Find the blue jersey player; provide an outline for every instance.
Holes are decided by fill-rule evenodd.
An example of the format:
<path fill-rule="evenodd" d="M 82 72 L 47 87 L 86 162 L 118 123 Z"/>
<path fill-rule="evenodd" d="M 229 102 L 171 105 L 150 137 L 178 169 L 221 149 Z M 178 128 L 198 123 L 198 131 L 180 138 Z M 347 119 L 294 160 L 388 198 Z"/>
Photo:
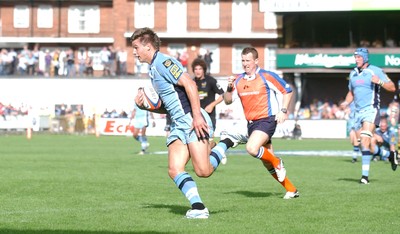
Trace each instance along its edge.
<path fill-rule="evenodd" d="M 190 158 L 197 177 L 208 177 L 215 171 L 224 155 L 227 148 L 237 145 L 237 140 L 228 138 L 220 141 L 212 150 L 208 139 L 213 136 L 213 129 L 211 120 L 209 116 L 200 106 L 200 102 L 196 84 L 191 78 L 188 73 L 185 73 L 182 66 L 176 59 L 164 54 L 159 51 L 161 42 L 159 38 L 155 32 L 148 28 L 142 28 L 136 30 L 131 37 L 131 41 L 133 49 L 133 54 L 139 61 L 150 65 L 149 75 L 154 88 L 161 98 L 164 107 L 158 112 L 166 111 L 171 118 L 171 126 L 170 133 L 167 138 L 168 154 L 168 172 L 170 177 L 179 189 L 189 201 L 191 205 L 191 209 L 186 214 L 186 218 L 209 218 L 209 212 L 202 202 L 195 181 L 184 169 Z M 138 106 L 143 108 L 143 93 L 139 91 L 135 101 Z"/>
<path fill-rule="evenodd" d="M 152 113 L 146 110 L 141 109 L 136 105 L 135 105 L 131 115 L 130 121 L 130 125 L 134 126 L 133 127 L 132 129 L 133 137 L 134 139 L 141 143 L 141 151 L 138 153 L 141 155 L 145 154 L 146 151 L 150 144 L 147 140 L 146 132 L 148 125 L 149 127 L 149 122 L 150 116 L 153 120 L 153 127 L 155 126 L 154 117 Z"/>
<path fill-rule="evenodd" d="M 394 127 L 389 127 L 388 121 L 386 118 L 382 118 L 380 124 L 379 128 L 376 131 L 373 138 L 373 142 L 375 151 L 374 152 L 374 156 L 380 156 L 382 160 L 387 161 L 391 153 L 396 151 L 396 148 L 398 140 L 397 133 L 397 129 L 393 128 Z"/>
<path fill-rule="evenodd" d="M 347 126 L 349 134 L 350 141 L 353 146 L 352 163 L 358 162 L 357 161 L 357 157 L 359 156 L 360 152 L 359 146 L 360 144 L 359 140 L 357 136 L 357 129 L 355 129 L 355 107 L 354 102 L 353 102 L 349 104 L 349 109 L 350 111 L 347 123 Z"/>
<path fill-rule="evenodd" d="M 383 88 L 388 91 L 393 92 L 395 91 L 395 85 L 379 67 L 369 64 L 369 51 L 365 48 L 357 48 L 354 53 L 356 65 L 356 67 L 350 72 L 349 89 L 344 102 L 340 105 L 345 106 L 354 101 L 355 107 L 355 129 L 359 129 L 359 137 L 361 140 L 362 166 L 362 178 L 360 179 L 360 183 L 365 184 L 369 183 L 369 175 L 370 163 L 374 149 L 371 139 L 376 128 L 380 122 L 380 88 Z M 394 171 L 397 167 L 397 156 L 393 154 L 388 158 Z"/>

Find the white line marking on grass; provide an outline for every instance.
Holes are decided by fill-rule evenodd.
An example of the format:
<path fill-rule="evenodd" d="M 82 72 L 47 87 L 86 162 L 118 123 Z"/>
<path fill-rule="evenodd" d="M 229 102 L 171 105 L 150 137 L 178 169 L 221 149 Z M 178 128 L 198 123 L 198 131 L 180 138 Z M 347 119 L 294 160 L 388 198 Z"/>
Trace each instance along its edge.
<path fill-rule="evenodd" d="M 320 156 L 331 157 L 331 156 L 338 157 L 336 156 L 351 157 L 353 152 L 353 151 L 328 150 L 320 151 L 300 151 L 294 150 L 296 151 L 292 151 L 286 150 L 288 151 L 275 151 L 275 154 L 279 156 Z M 247 155 L 247 152 L 244 150 L 233 150 L 231 149 L 227 151 L 227 155 Z M 150 154 L 165 155 L 167 155 L 168 151 L 159 151 L 155 152 L 150 152 Z"/>
<path fill-rule="evenodd" d="M 353 152 L 351 151 L 330 150 L 329 150 L 326 150 L 322 151 L 276 151 L 277 156 L 278 155 L 282 155 L 301 156 L 327 156 L 327 157 L 331 156 L 335 156 L 351 157 Z"/>

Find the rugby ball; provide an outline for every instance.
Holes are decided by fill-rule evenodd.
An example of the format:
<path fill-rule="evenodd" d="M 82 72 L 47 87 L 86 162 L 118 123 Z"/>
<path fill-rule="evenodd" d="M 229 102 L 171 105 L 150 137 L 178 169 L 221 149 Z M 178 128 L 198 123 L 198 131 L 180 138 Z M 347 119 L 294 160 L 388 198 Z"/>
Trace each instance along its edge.
<path fill-rule="evenodd" d="M 155 110 L 160 108 L 162 104 L 162 102 L 158 94 L 153 87 L 154 86 L 144 86 L 146 87 L 142 87 L 142 89 L 144 96 L 144 104 L 143 102 L 144 107 L 148 110 Z"/>

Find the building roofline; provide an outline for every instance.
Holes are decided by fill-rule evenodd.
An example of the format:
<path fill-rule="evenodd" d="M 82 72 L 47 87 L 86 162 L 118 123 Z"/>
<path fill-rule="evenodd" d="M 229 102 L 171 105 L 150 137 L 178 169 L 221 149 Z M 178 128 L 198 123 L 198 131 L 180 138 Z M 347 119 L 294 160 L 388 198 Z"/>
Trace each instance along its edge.
<path fill-rule="evenodd" d="M 274 32 L 275 33 L 266 33 L 262 32 L 258 33 L 250 32 L 252 33 L 241 33 L 219 32 L 183 32 L 185 33 L 179 32 L 174 33 L 168 32 L 157 32 L 157 35 L 161 38 L 177 38 L 186 39 L 184 38 L 193 39 L 197 39 L 201 38 L 206 39 L 250 39 L 248 38 L 255 39 L 277 39 L 278 37 L 278 33 Z M 133 33 L 134 32 L 125 32 L 124 35 L 125 38 L 130 38 Z"/>

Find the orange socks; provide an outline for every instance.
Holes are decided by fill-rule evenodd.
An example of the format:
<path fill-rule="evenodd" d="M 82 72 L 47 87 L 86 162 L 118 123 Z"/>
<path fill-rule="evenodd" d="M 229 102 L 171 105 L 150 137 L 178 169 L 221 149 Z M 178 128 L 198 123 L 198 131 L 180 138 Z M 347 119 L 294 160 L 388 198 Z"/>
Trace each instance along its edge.
<path fill-rule="evenodd" d="M 270 176 L 274 177 L 276 181 L 277 181 L 287 190 L 285 191 L 291 192 L 295 192 L 296 190 L 296 188 L 291 182 L 288 178 L 287 175 L 285 178 L 283 182 L 279 182 L 276 174 L 277 173 L 270 174 L 272 175 Z"/>
<path fill-rule="evenodd" d="M 262 146 L 259 151 L 257 158 L 261 159 L 263 161 L 271 163 L 274 168 L 278 166 L 280 162 L 281 161 L 270 152 L 269 151 L 266 147 Z"/>
<path fill-rule="evenodd" d="M 259 152 L 262 155 L 257 155 L 258 158 L 262 160 L 264 165 L 270 173 L 273 178 L 277 181 L 289 192 L 295 192 L 296 188 L 291 182 L 286 175 L 285 180 L 281 182 L 280 183 L 278 179 L 274 168 L 278 166 L 280 162 L 279 158 L 275 157 L 267 148 L 263 146 Z"/>

